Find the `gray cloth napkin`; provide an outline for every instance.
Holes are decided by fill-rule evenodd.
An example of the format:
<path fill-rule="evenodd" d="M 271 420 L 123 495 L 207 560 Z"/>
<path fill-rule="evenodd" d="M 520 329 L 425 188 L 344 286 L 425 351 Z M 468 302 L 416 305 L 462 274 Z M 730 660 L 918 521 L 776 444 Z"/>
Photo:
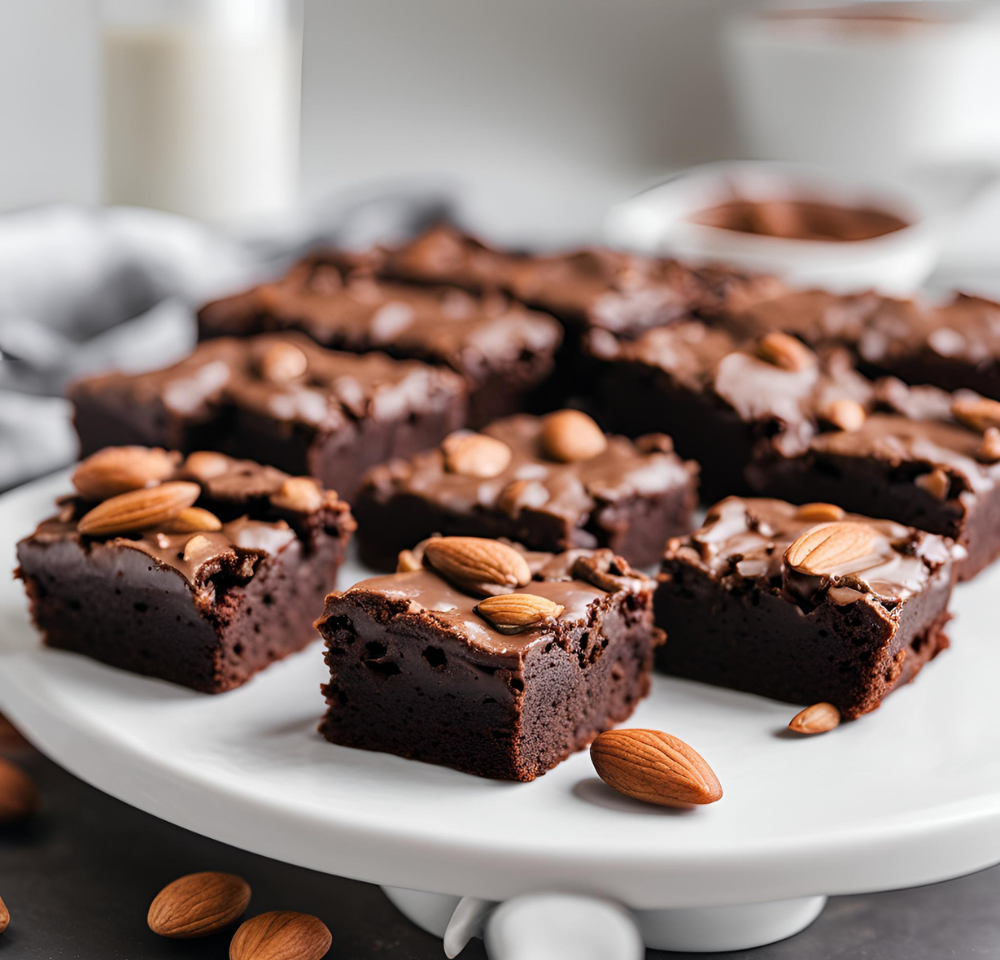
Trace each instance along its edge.
<path fill-rule="evenodd" d="M 62 399 L 67 383 L 76 377 L 112 369 L 138 371 L 160 367 L 182 358 L 195 341 L 194 312 L 201 303 L 282 271 L 291 261 L 313 246 L 328 245 L 356 248 L 409 236 L 430 222 L 451 215 L 450 190 L 438 184 L 422 184 L 336 198 L 313 210 L 253 234 L 227 235 L 191 221 L 153 210 L 126 208 L 92 209 L 70 206 L 54 206 L 0 217 L 0 491 L 73 461 L 77 451 L 68 402 Z"/>

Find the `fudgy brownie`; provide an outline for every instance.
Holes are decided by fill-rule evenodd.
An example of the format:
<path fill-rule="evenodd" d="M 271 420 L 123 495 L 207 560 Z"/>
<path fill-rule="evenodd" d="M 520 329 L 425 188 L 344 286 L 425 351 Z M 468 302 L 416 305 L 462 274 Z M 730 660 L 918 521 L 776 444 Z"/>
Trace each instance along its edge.
<path fill-rule="evenodd" d="M 215 694 L 238 686 L 272 662 L 304 647 L 317 636 L 312 623 L 335 579 L 354 525 L 348 506 L 309 478 L 293 478 L 278 470 L 208 452 L 194 452 L 187 458 L 155 448 L 108 448 L 82 463 L 74 476 L 77 494 L 59 501 L 59 513 L 18 544 L 19 576 L 24 582 L 35 622 L 48 645 L 77 652 L 123 669 Z"/>
<path fill-rule="evenodd" d="M 609 547 L 636 567 L 657 563 L 667 537 L 692 530 L 692 512 L 697 500 L 697 466 L 676 456 L 669 437 L 656 433 L 632 441 L 620 436 L 607 437 L 589 417 L 579 411 L 563 410 L 541 418 L 523 414 L 495 422 L 478 433 L 463 431 L 450 435 L 438 448 L 372 469 L 355 501 L 362 558 L 378 568 L 392 568 L 399 551 L 434 534 L 504 537 L 532 549 L 559 552 L 575 547 Z"/>
<path fill-rule="evenodd" d="M 922 667 L 949 644 L 944 632 L 956 556 L 962 552 L 951 541 L 892 522 L 846 514 L 839 508 L 823 502 L 797 507 L 779 500 L 727 498 L 709 510 L 704 526 L 689 537 L 668 542 L 656 596 L 657 623 L 667 631 L 669 642 L 658 655 L 659 666 L 679 676 L 796 703 L 829 702 L 846 718 L 855 718 L 875 708 L 892 689 L 913 679 Z"/>
<path fill-rule="evenodd" d="M 842 428 L 813 434 L 803 449 L 784 455 L 773 448 L 749 463 L 745 473 L 751 487 L 759 493 L 800 502 L 804 499 L 830 500 L 852 511 L 891 519 L 955 539 L 969 554 L 959 565 L 960 579 L 970 579 L 1000 555 L 1000 403 L 965 390 L 951 394 L 933 387 L 908 387 L 898 380 L 889 378 L 876 382 L 867 413 L 855 409 L 853 422 L 842 424 Z"/>
<path fill-rule="evenodd" d="M 693 458 L 700 464 L 703 495 L 709 501 L 728 494 L 750 492 L 745 470 L 753 458 L 779 453 L 788 457 L 806 449 L 811 438 L 827 424 L 841 421 L 845 410 L 869 403 L 873 384 L 854 370 L 846 350 L 826 350 L 817 355 L 796 338 L 773 332 L 755 340 L 751 330 L 728 324 L 689 320 L 649 331 L 633 341 L 624 341 L 601 331 L 591 331 L 586 343 L 599 365 L 599 410 L 608 429 L 632 435 L 661 431 L 671 436 L 680 455 Z"/>
<path fill-rule="evenodd" d="M 448 370 L 415 361 L 399 361 L 378 353 L 359 355 L 326 350 L 301 334 L 275 334 L 246 338 L 222 338 L 200 344 L 191 356 L 163 370 L 140 374 L 112 373 L 79 381 L 69 389 L 84 455 L 110 444 L 147 444 L 185 451 L 209 448 L 269 463 L 294 474 L 310 474 L 351 500 L 366 470 L 375 464 L 433 446 L 466 422 L 466 389 L 460 377 Z"/>
<path fill-rule="evenodd" d="M 320 730 L 333 743 L 392 753 L 498 779 L 531 780 L 589 743 L 600 732 L 627 718 L 649 688 L 654 649 L 664 638 L 652 623 L 653 581 L 637 573 L 609 550 L 574 551 L 557 555 L 523 553 L 500 541 L 474 538 L 435 538 L 401 557 L 401 572 L 365 581 L 327 598 L 325 612 L 317 625 L 326 641 L 331 680 L 324 690 L 329 708 Z"/>
<path fill-rule="evenodd" d="M 560 325 L 550 316 L 528 310 L 499 293 L 478 296 L 454 287 L 425 287 L 379 279 L 363 266 L 365 259 L 333 256 L 311 258 L 296 265 L 283 279 L 205 306 L 199 313 L 200 336 L 238 335 L 288 329 L 302 331 L 326 347 L 355 352 L 381 350 L 396 358 L 420 360 L 449 367 L 464 377 L 470 390 L 470 419 L 476 426 L 524 408 L 526 398 L 550 376 L 562 335 Z"/>

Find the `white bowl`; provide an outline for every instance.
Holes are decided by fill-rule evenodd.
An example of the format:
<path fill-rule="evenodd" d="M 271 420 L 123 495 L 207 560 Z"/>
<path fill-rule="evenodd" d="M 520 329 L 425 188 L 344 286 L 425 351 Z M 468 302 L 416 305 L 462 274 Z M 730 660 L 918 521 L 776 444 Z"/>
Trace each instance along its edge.
<path fill-rule="evenodd" d="M 800 165 L 748 161 L 710 164 L 687 170 L 611 209 L 605 224 L 606 239 L 611 245 L 653 255 L 666 254 L 696 263 L 723 263 L 747 270 L 777 274 L 795 287 L 820 286 L 839 293 L 875 289 L 888 295 L 907 295 L 918 289 L 936 265 L 943 237 L 943 212 L 931 196 L 901 182 L 879 182 Z M 909 226 L 870 240 L 850 241 L 797 240 L 750 234 L 689 222 L 694 213 L 736 198 L 754 200 L 805 199 L 845 206 L 868 206 L 898 215 Z"/>

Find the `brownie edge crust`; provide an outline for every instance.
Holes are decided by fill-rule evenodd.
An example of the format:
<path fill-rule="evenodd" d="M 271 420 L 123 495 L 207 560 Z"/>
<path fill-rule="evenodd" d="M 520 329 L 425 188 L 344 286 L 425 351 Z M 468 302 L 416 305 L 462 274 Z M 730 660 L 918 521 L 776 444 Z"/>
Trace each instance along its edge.
<path fill-rule="evenodd" d="M 495 779 L 530 781 L 591 742 L 598 733 L 627 718 L 649 690 L 654 648 L 664 641 L 652 620 L 653 580 L 636 573 L 609 550 L 578 550 L 558 555 L 527 554 L 532 578 L 512 593 L 542 597 L 564 608 L 561 614 L 515 634 L 502 633 L 474 611 L 478 598 L 426 567 L 364 581 L 345 591 L 331 594 L 317 626 L 326 641 L 331 680 L 324 690 L 329 708 L 319 730 L 328 739 L 340 745 L 387 752 Z M 502 542 L 467 538 L 441 538 L 503 546 Z"/>

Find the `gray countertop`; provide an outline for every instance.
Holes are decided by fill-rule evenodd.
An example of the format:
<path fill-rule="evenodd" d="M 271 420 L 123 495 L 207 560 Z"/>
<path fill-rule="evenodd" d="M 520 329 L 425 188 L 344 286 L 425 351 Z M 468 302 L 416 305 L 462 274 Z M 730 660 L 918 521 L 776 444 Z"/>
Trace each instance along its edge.
<path fill-rule="evenodd" d="M 219 869 L 243 875 L 254 889 L 250 913 L 282 908 L 315 914 L 327 924 L 334 937 L 330 960 L 418 960 L 443 958 L 440 941 L 420 931 L 398 914 L 375 886 L 328 876 L 253 855 L 190 833 L 130 807 L 81 782 L 45 758 L 7 739 L 0 748 L 33 775 L 43 794 L 43 812 L 27 826 L 0 828 L 0 894 L 11 913 L 11 925 L 0 938 L 0 960 L 204 960 L 227 957 L 229 933 L 194 941 L 167 941 L 152 934 L 144 923 L 149 902 L 163 885 L 184 873 Z M 797 937 L 762 949 L 718 956 L 751 960 L 859 960 L 938 960 L 1000 956 L 1000 866 L 957 880 L 912 890 L 832 899 L 817 923 Z M 485 952 L 477 939 L 462 954 L 463 960 L 483 960 Z"/>

